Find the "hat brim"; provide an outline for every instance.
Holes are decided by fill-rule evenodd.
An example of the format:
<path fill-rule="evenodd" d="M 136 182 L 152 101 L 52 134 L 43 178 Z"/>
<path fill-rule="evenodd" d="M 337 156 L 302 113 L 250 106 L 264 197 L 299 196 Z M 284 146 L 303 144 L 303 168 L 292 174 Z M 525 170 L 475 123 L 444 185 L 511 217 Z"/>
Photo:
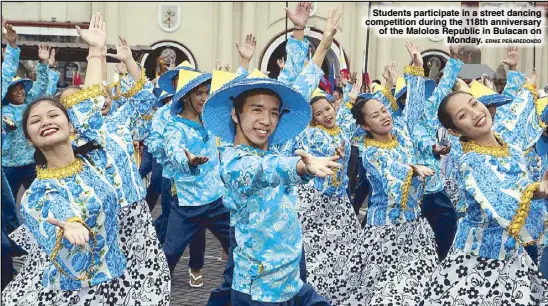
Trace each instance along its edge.
<path fill-rule="evenodd" d="M 279 95 L 282 101 L 281 104 L 282 112 L 277 126 L 275 130 L 269 138 L 269 145 L 273 145 L 282 143 L 296 136 L 306 128 L 312 117 L 312 113 L 310 105 L 300 93 L 283 83 L 273 79 L 254 78 L 241 80 L 229 83 L 220 89 L 206 101 L 203 109 L 202 116 L 204 126 L 221 139 L 228 142 L 233 143 L 235 135 L 235 126 L 231 117 L 233 105 L 233 102 L 231 98 L 235 98 L 247 91 L 257 89 L 267 89 L 272 91 Z"/>
<path fill-rule="evenodd" d="M 374 94 L 370 93 L 363 93 L 359 95 L 358 98 L 362 98 L 366 100 L 372 99 L 374 98 Z"/>
<path fill-rule="evenodd" d="M 476 99 L 480 102 L 486 106 L 492 106 L 499 107 L 507 104 L 511 102 L 511 99 L 503 95 L 499 94 L 493 94 L 485 96 Z"/>
<path fill-rule="evenodd" d="M 19 79 L 15 81 L 12 81 L 8 86 L 8 90 L 9 92 L 9 88 L 16 85 L 20 83 L 23 83 L 26 95 L 28 95 L 29 92 L 32 88 L 33 84 L 32 80 L 28 79 Z M 2 106 L 9 104 L 8 96 L 6 90 L 6 95 L 2 100 Z"/>
<path fill-rule="evenodd" d="M 428 99 L 432 95 L 434 90 L 435 90 L 436 86 L 437 85 L 435 80 L 431 79 L 426 79 L 425 82 L 425 99 Z M 402 96 L 407 92 L 407 86 L 402 87 L 397 93 L 394 94 L 395 98 L 398 99 Z"/>
<path fill-rule="evenodd" d="M 173 79 L 178 75 L 180 70 L 182 69 L 196 71 L 196 70 L 191 67 L 176 67 L 175 69 L 167 71 L 161 75 L 158 79 L 158 87 L 162 90 L 168 92 L 166 93 L 175 94 L 176 92 L 176 88 L 173 84 Z"/>
<path fill-rule="evenodd" d="M 173 94 L 175 94 L 176 90 L 175 86 L 173 84 L 173 79 L 178 75 L 179 71 L 179 69 L 172 69 L 174 70 L 167 71 L 161 75 L 158 79 L 158 85 L 160 89 L 166 92 Z"/>
<path fill-rule="evenodd" d="M 178 114 L 182 111 L 183 107 L 183 103 L 182 99 L 184 96 L 195 88 L 207 82 L 211 81 L 212 75 L 209 73 L 203 73 L 188 83 L 176 92 L 172 99 L 171 115 L 175 115 Z"/>
<path fill-rule="evenodd" d="M 164 105 L 162 101 L 165 99 L 173 96 L 173 94 L 165 94 L 165 95 L 158 97 L 156 101 L 154 102 L 153 106 L 158 108 Z"/>
<path fill-rule="evenodd" d="M 153 90 L 153 94 L 157 97 L 159 97 L 163 91 L 162 90 L 161 88 L 157 87 L 156 86 Z"/>

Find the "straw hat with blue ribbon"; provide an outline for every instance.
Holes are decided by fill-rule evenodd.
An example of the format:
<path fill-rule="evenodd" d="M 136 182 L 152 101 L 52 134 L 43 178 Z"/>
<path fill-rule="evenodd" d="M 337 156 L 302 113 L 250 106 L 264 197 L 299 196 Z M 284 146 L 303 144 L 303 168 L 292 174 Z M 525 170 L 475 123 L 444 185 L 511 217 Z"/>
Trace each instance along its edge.
<path fill-rule="evenodd" d="M 196 70 L 188 61 L 184 61 L 175 68 L 172 70 L 170 70 L 161 75 L 158 79 L 158 85 L 161 89 L 162 90 L 172 94 L 176 94 L 176 89 L 174 85 L 173 84 L 173 80 L 178 74 L 181 69 L 193 70 L 196 71 Z"/>
<path fill-rule="evenodd" d="M 242 94 L 248 91 L 258 89 L 265 89 L 270 90 L 277 94 L 281 99 L 281 115 L 277 127 L 269 139 L 269 145 L 279 144 L 294 137 L 304 130 L 308 125 L 312 117 L 311 108 L 308 101 L 297 91 L 283 83 L 269 78 L 260 71 L 256 70 L 244 78 L 237 78 L 237 75 L 226 72 L 222 73 L 214 70 L 211 90 L 212 94 L 204 105 L 203 110 L 202 117 L 205 127 L 223 140 L 228 142 L 233 143 L 235 135 L 235 125 L 231 117 L 233 106 L 233 100 Z"/>
<path fill-rule="evenodd" d="M 172 99 L 172 106 L 171 111 L 172 115 L 180 114 L 183 109 L 183 103 L 182 98 L 187 94 L 197 87 L 205 83 L 207 83 L 211 80 L 212 74 L 203 72 L 193 69 L 188 69 L 184 68 L 177 70 L 179 76 L 176 93 L 174 95 Z M 170 92 L 166 90 L 167 94 Z"/>
<path fill-rule="evenodd" d="M 470 84 L 470 94 L 474 97 L 480 102 L 486 106 L 494 106 L 499 107 L 506 104 L 510 103 L 511 99 L 503 95 L 497 93 L 490 88 L 475 80 Z"/>
<path fill-rule="evenodd" d="M 26 78 L 14 77 L 8 86 L 8 92 L 11 87 L 21 83 L 25 86 L 24 87 L 26 95 L 28 95 L 28 94 L 31 89 L 33 85 L 33 84 L 32 80 Z M 6 95 L 2 100 L 2 106 L 9 104 L 9 98 L 7 94 Z"/>

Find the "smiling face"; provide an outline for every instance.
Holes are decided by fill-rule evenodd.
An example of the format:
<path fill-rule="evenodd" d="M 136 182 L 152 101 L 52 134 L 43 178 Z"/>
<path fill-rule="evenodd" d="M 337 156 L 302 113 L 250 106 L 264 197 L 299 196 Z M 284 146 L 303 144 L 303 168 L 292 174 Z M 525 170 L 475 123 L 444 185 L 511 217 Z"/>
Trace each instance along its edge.
<path fill-rule="evenodd" d="M 380 101 L 374 100 L 368 100 L 364 105 L 361 111 L 364 119 L 365 124 L 363 126 L 364 129 L 374 135 L 386 135 L 391 133 L 393 126 L 392 117 L 389 111 Z"/>
<path fill-rule="evenodd" d="M 26 124 L 26 133 L 31 142 L 38 148 L 42 150 L 64 143 L 70 142 L 69 137 L 71 129 L 71 125 L 65 113 L 51 101 L 46 100 L 35 103 L 29 111 L 29 115 Z"/>
<path fill-rule="evenodd" d="M 336 123 L 336 113 L 335 109 L 332 104 L 325 99 L 321 98 L 313 102 L 311 106 L 313 115 L 313 119 L 315 123 L 323 126 L 327 128 L 333 128 Z"/>
<path fill-rule="evenodd" d="M 453 125 L 452 129 L 460 134 L 460 135 L 472 140 L 480 139 L 488 133 L 491 133 L 493 122 L 488 108 L 478 101 L 472 96 L 466 93 L 457 93 L 448 99 L 445 106 L 445 112 L 450 119 Z"/>
<path fill-rule="evenodd" d="M 21 105 L 25 103 L 26 95 L 25 88 L 23 84 L 24 83 L 19 83 L 15 85 L 10 87 L 8 91 L 8 96 L 11 103 L 15 105 Z"/>
<path fill-rule="evenodd" d="M 278 97 L 267 92 L 259 91 L 246 97 L 240 112 L 235 107 L 232 112 L 232 118 L 236 124 L 236 135 L 235 144 L 242 144 L 265 150 L 268 146 L 268 139 L 274 132 L 278 124 L 280 117 L 280 101 Z"/>

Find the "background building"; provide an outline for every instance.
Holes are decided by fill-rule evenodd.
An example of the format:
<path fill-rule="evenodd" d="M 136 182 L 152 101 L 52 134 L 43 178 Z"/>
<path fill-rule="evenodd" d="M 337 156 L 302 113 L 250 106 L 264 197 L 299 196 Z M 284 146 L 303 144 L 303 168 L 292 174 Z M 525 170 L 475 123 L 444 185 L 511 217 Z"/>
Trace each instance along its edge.
<path fill-rule="evenodd" d="M 58 48 L 59 69 L 63 70 L 61 81 L 66 83 L 77 69 L 85 64 L 85 47 L 79 40 L 74 24 L 85 27 L 93 12 L 102 12 L 107 23 L 107 42 L 113 46 L 118 35 L 124 36 L 131 45 L 142 64 L 146 67 L 150 77 L 154 77 L 158 54 L 163 54 L 176 59 L 176 64 L 188 60 L 201 70 L 210 71 L 216 67 L 217 61 L 231 66 L 234 71 L 238 64 L 238 54 L 234 46 L 234 41 L 244 39 L 247 33 L 253 33 L 257 38 L 257 50 L 250 67 L 268 71 L 273 77 L 280 73 L 275 61 L 284 55 L 286 34 L 291 34 L 291 22 L 286 21 L 284 9 L 286 2 L 53 2 L 2 2 L 2 15 L 14 25 L 20 37 L 19 42 L 27 60 L 36 55 L 36 41 L 48 41 Z M 370 2 L 314 2 L 312 16 L 309 21 L 307 35 L 313 45 L 319 43 L 329 9 L 333 6 L 340 6 L 343 11 L 342 23 L 332 48 L 323 66 L 325 72 L 332 77 L 338 76 L 342 55 L 350 71 L 363 72 L 366 63 L 371 79 L 382 79 L 382 68 L 394 59 L 401 68 L 410 61 L 404 46 L 406 40 L 414 42 L 424 51 L 426 73 L 433 77 L 437 77 L 436 71 L 442 69 L 448 56 L 448 48 L 443 38 L 433 37 L 379 37 L 372 28 L 367 45 L 367 30 L 362 24 L 370 9 Z M 530 74 L 535 66 L 539 71 L 539 85 L 543 86 L 548 83 L 548 49 L 546 45 L 520 49 L 520 70 Z M 506 53 L 505 46 L 498 48 L 486 48 L 471 50 L 473 54 L 471 63 L 487 65 L 501 77 L 505 75 L 504 69 L 499 66 Z M 462 3 L 395 3 L 372 3 L 371 7 L 390 5 L 407 7 L 459 5 Z M 517 7 L 532 6 L 534 3 L 496 3 L 465 2 L 461 4 L 477 8 L 486 5 L 512 5 Z M 115 79 L 114 65 L 109 64 L 109 82 Z M 21 74 L 35 65 L 35 61 L 26 61 Z M 288 7 L 293 8 L 297 3 L 290 2 Z M 548 41 L 548 30 L 543 40 Z M 546 2 L 535 5 L 546 6 Z"/>

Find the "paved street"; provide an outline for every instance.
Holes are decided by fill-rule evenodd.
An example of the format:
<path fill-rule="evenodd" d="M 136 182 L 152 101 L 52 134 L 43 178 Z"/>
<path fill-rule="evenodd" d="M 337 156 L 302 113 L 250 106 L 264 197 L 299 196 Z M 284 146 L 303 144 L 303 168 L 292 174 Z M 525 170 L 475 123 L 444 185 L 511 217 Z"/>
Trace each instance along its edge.
<path fill-rule="evenodd" d="M 199 306 L 206 305 L 211 291 L 221 285 L 223 279 L 222 275 L 224 270 L 226 261 L 221 261 L 222 249 L 218 240 L 208 231 L 206 233 L 206 251 L 204 267 L 202 271 L 204 279 L 204 286 L 201 288 L 192 288 L 189 286 L 188 263 L 188 247 L 183 257 L 176 268 L 172 282 L 171 295 L 171 305 L 176 306 Z M 158 203 L 152 213 L 154 220 L 161 212 L 161 204 Z M 16 258 L 13 262 L 18 269 L 22 264 L 22 258 Z M 365 211 L 361 210 L 360 221 L 362 220 Z M 18 197 L 19 201 L 23 193 L 21 189 Z"/>
<path fill-rule="evenodd" d="M 218 240 L 207 230 L 206 237 L 206 251 L 204 267 L 202 271 L 204 279 L 204 286 L 201 288 L 191 288 L 189 285 L 188 262 L 188 248 L 178 265 L 174 273 L 174 279 L 172 280 L 171 297 L 171 305 L 176 306 L 201 306 L 207 304 L 211 290 L 221 285 L 223 279 L 222 275 L 224 270 L 226 261 L 221 261 L 222 249 Z M 161 212 L 161 204 L 158 203 L 152 213 L 154 220 Z M 17 270 L 23 264 L 24 258 L 15 258 L 14 263 Z M 18 197 L 18 202 L 20 201 L 23 192 L 21 188 Z"/>

